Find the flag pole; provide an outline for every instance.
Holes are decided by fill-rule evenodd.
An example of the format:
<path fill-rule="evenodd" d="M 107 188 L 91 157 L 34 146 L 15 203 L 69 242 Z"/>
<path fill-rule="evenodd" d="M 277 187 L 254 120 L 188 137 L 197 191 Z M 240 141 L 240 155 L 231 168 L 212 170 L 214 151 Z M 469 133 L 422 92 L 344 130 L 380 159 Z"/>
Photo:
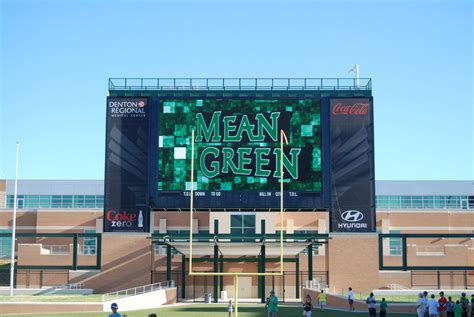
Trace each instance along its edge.
<path fill-rule="evenodd" d="M 356 88 L 359 89 L 359 65 L 357 64 L 355 65 L 356 69 L 355 71 L 356 75 Z"/>
<path fill-rule="evenodd" d="M 10 275 L 10 296 L 13 296 L 14 280 L 15 255 L 15 250 L 16 228 L 16 221 L 17 203 L 17 199 L 18 177 L 19 154 L 20 143 L 17 140 L 16 147 L 16 172 L 15 176 L 14 195 L 14 205 L 12 223 L 12 235 L 11 252 Z"/>

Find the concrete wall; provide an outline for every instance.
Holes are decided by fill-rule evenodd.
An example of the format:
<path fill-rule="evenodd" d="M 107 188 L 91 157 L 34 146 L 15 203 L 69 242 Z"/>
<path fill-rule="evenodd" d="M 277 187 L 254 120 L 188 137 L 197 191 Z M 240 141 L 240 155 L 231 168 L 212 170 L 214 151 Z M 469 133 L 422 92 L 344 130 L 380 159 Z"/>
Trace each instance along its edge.
<path fill-rule="evenodd" d="M 163 305 L 169 304 L 176 303 L 177 296 L 177 289 L 175 288 L 166 289 L 158 290 L 134 296 L 131 296 L 103 302 L 103 312 L 109 312 L 112 303 L 117 303 L 120 311 L 124 311 L 139 310 L 157 308 Z"/>

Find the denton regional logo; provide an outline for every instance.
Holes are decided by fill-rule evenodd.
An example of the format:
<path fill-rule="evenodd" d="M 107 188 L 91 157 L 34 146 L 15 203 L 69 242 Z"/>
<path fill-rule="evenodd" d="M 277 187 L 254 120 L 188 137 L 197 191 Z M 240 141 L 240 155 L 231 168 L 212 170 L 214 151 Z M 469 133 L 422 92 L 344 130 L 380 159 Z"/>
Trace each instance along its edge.
<path fill-rule="evenodd" d="M 347 210 L 341 213 L 341 217 L 344 222 L 340 223 L 338 223 L 338 228 L 350 229 L 353 228 L 367 228 L 367 224 L 366 223 L 362 223 L 360 222 L 364 219 L 364 215 L 361 211 L 355 210 Z"/>
<path fill-rule="evenodd" d="M 109 101 L 108 106 L 110 110 L 110 116 L 116 118 L 129 118 L 144 117 L 146 116 L 145 107 L 147 102 L 146 99 L 119 100 L 115 99 Z"/>

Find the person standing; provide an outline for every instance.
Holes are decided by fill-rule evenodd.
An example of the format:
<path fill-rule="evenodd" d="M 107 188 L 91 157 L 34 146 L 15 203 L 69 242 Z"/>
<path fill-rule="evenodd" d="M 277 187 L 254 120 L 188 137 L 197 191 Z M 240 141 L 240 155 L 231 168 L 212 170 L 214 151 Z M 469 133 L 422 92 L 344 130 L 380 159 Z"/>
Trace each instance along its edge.
<path fill-rule="evenodd" d="M 369 316 L 372 317 L 376 317 L 376 302 L 375 297 L 373 293 L 370 293 L 369 297 L 367 298 L 366 302 L 368 305 Z"/>
<path fill-rule="evenodd" d="M 422 292 L 418 294 L 419 297 L 417 303 L 417 313 L 418 317 L 424 317 L 425 310 L 426 310 L 424 297 Z"/>
<path fill-rule="evenodd" d="M 278 307 L 278 297 L 276 296 L 274 291 L 272 290 L 270 294 L 269 302 L 268 307 L 269 317 L 277 317 Z"/>
<path fill-rule="evenodd" d="M 474 293 L 472 294 L 471 295 L 471 317 L 474 317 Z"/>
<path fill-rule="evenodd" d="M 382 300 L 380 304 L 380 317 L 386 317 L 387 304 L 384 297 L 383 299 L 382 297 Z"/>
<path fill-rule="evenodd" d="M 327 300 L 327 296 L 324 292 L 324 290 L 321 290 L 320 294 L 318 296 L 319 305 L 322 311 L 324 311 L 324 307 L 326 306 Z"/>
<path fill-rule="evenodd" d="M 439 306 L 438 302 L 435 298 L 435 296 L 433 293 L 428 301 L 428 305 L 429 317 L 437 317 L 438 315 L 438 310 Z"/>
<path fill-rule="evenodd" d="M 462 317 L 463 311 L 462 305 L 461 305 L 459 300 L 457 300 L 454 308 L 454 316 L 457 317 Z"/>
<path fill-rule="evenodd" d="M 312 305 L 311 298 L 309 294 L 306 295 L 305 303 L 303 305 L 304 309 L 303 312 L 303 316 L 307 317 L 311 317 Z"/>
<path fill-rule="evenodd" d="M 466 293 L 463 292 L 461 295 L 460 302 L 460 304 L 462 308 L 462 317 L 468 317 L 468 307 L 469 303 L 467 297 L 466 298 Z"/>
<path fill-rule="evenodd" d="M 355 310 L 354 307 L 354 297 L 355 299 L 354 293 L 351 287 L 349 287 L 348 298 L 349 305 L 349 309 L 350 311 L 354 311 Z"/>
<path fill-rule="evenodd" d="M 234 308 L 233 305 L 232 300 L 229 300 L 228 307 L 228 317 L 233 317 Z"/>
<path fill-rule="evenodd" d="M 446 313 L 447 309 L 447 300 L 445 296 L 444 297 L 444 292 L 441 292 L 439 293 L 440 297 L 438 300 L 439 307 L 438 310 L 438 316 L 441 317 L 447 317 Z"/>
<path fill-rule="evenodd" d="M 455 304 L 452 300 L 452 297 L 450 296 L 448 297 L 447 308 L 447 317 L 454 317 L 454 310 Z"/>
<path fill-rule="evenodd" d="M 428 297 L 428 293 L 429 292 L 425 291 L 423 293 L 423 300 L 425 304 L 425 308 L 424 315 L 425 317 L 429 317 L 429 314 L 428 299 L 429 301 Z"/>
<path fill-rule="evenodd" d="M 121 317 L 121 314 L 117 312 L 118 308 L 118 307 L 117 303 L 112 303 L 111 306 L 112 313 L 107 316 L 110 317 Z"/>

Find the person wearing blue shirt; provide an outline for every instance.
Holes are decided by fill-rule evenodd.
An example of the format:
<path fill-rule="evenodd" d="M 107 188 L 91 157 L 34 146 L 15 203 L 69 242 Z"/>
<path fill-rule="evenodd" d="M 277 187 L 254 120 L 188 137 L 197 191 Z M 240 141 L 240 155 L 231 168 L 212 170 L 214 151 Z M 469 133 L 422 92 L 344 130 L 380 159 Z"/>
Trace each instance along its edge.
<path fill-rule="evenodd" d="M 118 307 L 117 303 L 112 303 L 111 306 L 112 313 L 107 316 L 110 317 L 122 317 L 120 313 L 117 312 L 118 308 Z"/>

